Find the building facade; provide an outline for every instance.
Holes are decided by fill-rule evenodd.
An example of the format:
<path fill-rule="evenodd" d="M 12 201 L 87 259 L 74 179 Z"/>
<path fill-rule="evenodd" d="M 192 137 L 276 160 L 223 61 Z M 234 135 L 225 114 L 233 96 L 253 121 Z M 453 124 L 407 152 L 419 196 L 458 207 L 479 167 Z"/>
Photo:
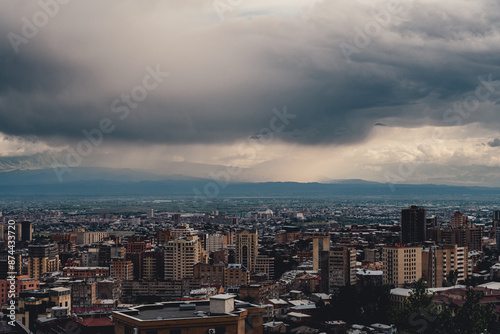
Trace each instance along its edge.
<path fill-rule="evenodd" d="M 76 280 L 71 283 L 71 301 L 72 307 L 77 308 L 83 309 L 90 308 L 96 303 L 97 297 L 97 282 L 89 282 L 85 280 Z"/>
<path fill-rule="evenodd" d="M 165 245 L 164 258 L 164 265 L 165 273 L 164 278 L 168 280 L 181 280 L 187 278 L 192 278 L 194 275 L 194 266 L 199 263 L 204 263 L 208 262 L 208 257 L 200 244 L 197 235 L 170 241 Z"/>
<path fill-rule="evenodd" d="M 110 276 L 117 279 L 126 281 L 129 280 L 133 280 L 133 265 L 132 261 L 128 261 L 123 259 L 115 259 L 111 261 L 110 268 Z"/>
<path fill-rule="evenodd" d="M 330 237 L 327 235 L 322 235 L 318 236 L 313 236 L 313 270 L 317 270 L 320 269 L 321 263 L 321 255 L 323 251 L 328 251 L 330 248 Z"/>
<path fill-rule="evenodd" d="M 107 277 L 111 274 L 108 267 L 63 267 L 63 275 L 68 277 L 79 278 L 90 278 Z"/>
<path fill-rule="evenodd" d="M 28 274 L 31 278 L 39 280 L 43 274 L 52 272 L 59 271 L 59 258 L 58 249 L 56 244 L 45 244 L 41 245 L 28 245 Z"/>
<path fill-rule="evenodd" d="M 383 274 L 383 283 L 397 287 L 403 287 L 408 283 L 414 282 L 422 277 L 422 247 L 415 247 L 396 246 L 392 247 L 383 247 L 382 250 Z"/>
<path fill-rule="evenodd" d="M 80 244 L 90 244 L 97 243 L 103 240 L 109 236 L 108 232 L 87 232 L 82 228 L 78 228 L 80 229 L 76 229 L 77 239 L 77 243 Z"/>
<path fill-rule="evenodd" d="M 275 259 L 271 257 L 259 256 L 258 256 L 255 263 L 254 272 L 256 273 L 260 273 L 265 274 L 268 280 L 273 280 L 274 278 L 274 261 Z"/>
<path fill-rule="evenodd" d="M 457 211 L 456 211 L 452 217 L 451 215 L 450 224 L 451 228 L 455 229 L 456 228 L 464 228 L 468 226 L 468 217 L 463 215 L 461 212 Z"/>
<path fill-rule="evenodd" d="M 208 285 L 213 286 L 236 287 L 248 284 L 249 280 L 249 273 L 241 264 L 230 264 L 226 265 L 221 263 L 212 265 L 201 263 L 194 266 L 194 278 L 200 281 L 200 285 L 204 286 Z"/>
<path fill-rule="evenodd" d="M 281 288 L 278 283 L 270 282 L 265 282 L 267 283 L 252 284 L 241 286 L 239 291 L 240 295 L 240 299 L 254 303 L 258 303 L 261 304 L 266 302 L 271 299 L 279 298 L 281 292 Z"/>
<path fill-rule="evenodd" d="M 425 208 L 417 206 L 412 206 L 409 208 L 403 209 L 401 215 L 401 241 L 403 244 L 416 243 L 423 243 L 426 239 L 426 212 Z"/>
<path fill-rule="evenodd" d="M 27 274 L 22 276 L 16 276 L 15 281 L 15 288 L 14 293 L 17 298 L 20 292 L 28 290 L 36 290 L 40 289 L 40 281 L 29 277 Z M 6 279 L 0 279 L 0 305 L 7 302 L 9 299 L 8 297 L 11 291 L 10 286 L 11 282 Z"/>
<path fill-rule="evenodd" d="M 156 280 L 160 280 L 164 278 L 164 272 L 165 274 L 164 266 L 165 262 L 164 257 L 164 252 L 160 251 L 149 251 L 141 253 L 141 262 L 142 264 L 140 277 L 145 280 L 150 281 Z"/>
<path fill-rule="evenodd" d="M 356 274 L 357 270 L 356 259 L 356 250 L 345 247 L 335 247 L 327 251 L 323 251 L 321 255 L 323 259 L 321 269 L 321 288 L 324 293 L 335 293 L 341 286 L 356 285 Z"/>
<path fill-rule="evenodd" d="M 236 259 L 236 263 L 241 264 L 251 272 L 255 272 L 255 268 L 258 255 L 258 233 L 256 229 L 250 230 L 242 230 L 236 233 L 235 251 Z"/>
<path fill-rule="evenodd" d="M 190 291 L 201 288 L 200 280 L 190 279 L 186 280 L 168 281 L 124 281 L 121 287 L 122 292 L 121 297 L 121 301 L 127 303 L 136 303 L 180 300 L 184 295 L 189 295 Z"/>
<path fill-rule="evenodd" d="M 465 228 L 449 228 L 445 229 L 439 228 L 435 228 L 431 229 L 430 234 L 430 240 L 434 241 L 440 244 L 447 244 L 456 245 L 460 247 L 466 247 L 470 250 L 482 251 L 482 229 L 478 227 L 467 227 Z"/>
<path fill-rule="evenodd" d="M 210 234 L 206 236 L 206 251 L 209 252 L 214 252 L 221 249 L 227 248 L 227 237 L 224 235 L 220 233 L 215 233 L 217 234 Z"/>
<path fill-rule="evenodd" d="M 194 278 L 200 280 L 201 285 L 203 286 L 207 285 L 212 286 L 224 286 L 225 270 L 225 264 L 214 264 L 212 265 L 203 263 L 199 263 L 194 266 Z"/>
<path fill-rule="evenodd" d="M 237 287 L 248 284 L 249 280 L 249 272 L 245 267 L 240 264 L 228 264 L 225 272 L 224 283 L 224 287 Z"/>

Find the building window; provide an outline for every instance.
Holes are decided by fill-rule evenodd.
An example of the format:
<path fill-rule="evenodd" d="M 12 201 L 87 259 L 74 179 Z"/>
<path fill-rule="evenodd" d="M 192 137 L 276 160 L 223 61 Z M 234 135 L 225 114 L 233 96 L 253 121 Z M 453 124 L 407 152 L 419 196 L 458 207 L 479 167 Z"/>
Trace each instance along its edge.
<path fill-rule="evenodd" d="M 253 330 L 253 318 L 247 317 L 245 320 L 245 330 L 248 331 Z"/>

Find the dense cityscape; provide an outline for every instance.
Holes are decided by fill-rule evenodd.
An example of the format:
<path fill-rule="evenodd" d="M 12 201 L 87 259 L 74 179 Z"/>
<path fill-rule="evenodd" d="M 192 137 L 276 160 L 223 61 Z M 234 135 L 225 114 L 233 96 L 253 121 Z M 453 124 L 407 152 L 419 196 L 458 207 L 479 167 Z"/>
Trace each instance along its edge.
<path fill-rule="evenodd" d="M 500 334 L 500 0 L 0 0 L 0 334 Z"/>
<path fill-rule="evenodd" d="M 183 199 L 127 201 L 95 199 L 63 201 L 52 210 L 42 201 L 27 201 L 23 208 L 14 207 L 18 202 L 3 201 L 0 234 L 4 246 L 0 258 L 0 279 L 2 312 L 17 333 L 182 333 L 186 330 L 198 333 L 361 333 L 425 332 L 446 333 L 446 328 L 440 330 L 446 310 L 454 310 L 446 321 L 452 321 L 476 297 L 474 307 L 488 309 L 495 318 L 500 312 L 500 265 L 498 258 L 500 210 L 488 202 L 479 202 L 466 207 L 453 200 L 441 201 L 423 206 L 411 205 L 403 201 L 366 200 L 333 202 L 291 199 L 255 199 L 228 198 L 211 204 L 215 209 L 208 212 L 163 211 L 159 208 L 182 207 Z M 223 211 L 216 208 L 237 208 L 238 211 Z M 134 208 L 135 212 L 122 213 L 124 208 Z"/>

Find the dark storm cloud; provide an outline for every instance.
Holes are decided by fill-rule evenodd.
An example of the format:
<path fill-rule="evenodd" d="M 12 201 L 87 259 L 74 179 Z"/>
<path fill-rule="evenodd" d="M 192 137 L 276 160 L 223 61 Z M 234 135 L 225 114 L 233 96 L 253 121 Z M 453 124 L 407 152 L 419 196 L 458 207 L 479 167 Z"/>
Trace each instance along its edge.
<path fill-rule="evenodd" d="M 492 147 L 496 147 L 500 146 L 500 138 L 496 138 L 492 140 L 493 141 L 488 142 L 488 146 Z"/>
<path fill-rule="evenodd" d="M 296 116 L 277 136 L 286 141 L 303 144 L 348 143 L 362 141 L 373 126 L 385 124 L 414 127 L 429 125 L 449 126 L 477 122 L 497 127 L 500 119 L 497 106 L 489 102 L 499 99 L 495 91 L 467 116 L 454 111 L 453 122 L 443 116 L 447 109 L 474 93 L 480 83 L 477 77 L 500 79 L 497 41 L 500 36 L 499 3 L 485 1 L 466 4 L 472 10 L 458 9 L 454 2 L 430 4 L 402 9 L 405 15 L 393 17 L 370 42 L 347 60 L 339 46 L 342 42 L 354 45 L 357 32 L 373 20 L 372 9 L 348 2 L 320 2 L 296 18 L 268 16 L 217 21 L 204 21 L 215 14 L 200 15 L 199 26 L 193 26 L 193 13 L 163 4 L 152 1 L 154 9 L 111 5 L 103 9 L 99 2 L 91 2 L 69 4 L 34 38 L 16 54 L 5 37 L 0 42 L 0 132 L 12 135 L 32 136 L 50 140 L 82 140 L 82 131 L 97 128 L 102 118 L 110 118 L 117 129 L 110 135 L 111 140 L 168 143 L 211 143 L 236 141 L 259 136 L 259 131 L 268 127 L 274 115 L 271 109 L 287 107 L 288 112 Z M 112 109 L 112 102 L 142 83 L 148 65 L 154 69 L 157 65 L 171 74 L 135 108 L 129 108 L 130 114 L 123 120 Z M 2 26 L 2 31 L 19 31 L 20 21 L 10 20 Z M 93 17 L 91 28 L 80 17 Z M 156 15 L 163 10 L 166 18 Z"/>

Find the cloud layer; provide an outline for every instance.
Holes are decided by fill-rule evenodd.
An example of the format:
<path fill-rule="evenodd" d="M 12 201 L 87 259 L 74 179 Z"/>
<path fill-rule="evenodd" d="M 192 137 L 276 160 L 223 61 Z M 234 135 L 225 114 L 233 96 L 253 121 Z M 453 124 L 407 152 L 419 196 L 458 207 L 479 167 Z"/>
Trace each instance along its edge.
<path fill-rule="evenodd" d="M 221 13 L 213 1 L 120 1 L 106 2 L 91 0 L 60 4 L 54 14 L 32 37 L 26 38 L 26 20 L 35 24 L 43 10 L 37 2 L 4 1 L 0 2 L 0 28 L 5 38 L 0 39 L 0 132 L 10 136 L 17 136 L 58 148 L 65 145 L 73 145 L 85 138 L 81 131 L 98 128 L 102 118 L 110 118 L 115 129 L 105 137 L 105 146 L 101 153 L 112 147 L 140 146 L 171 147 L 173 160 L 182 158 L 182 149 L 215 145 L 222 149 L 264 134 L 276 115 L 272 108 L 283 109 L 296 116 L 278 133 L 274 133 L 275 144 L 298 150 L 314 146 L 319 150 L 356 145 L 376 145 L 371 135 L 376 128 L 454 127 L 471 124 L 492 132 L 500 126 L 499 99 L 500 4 L 494 0 L 402 1 L 255 1 L 245 0 Z M 127 96 L 140 91 L 149 72 L 147 68 L 169 73 L 142 101 Z M 13 48 L 11 32 L 28 40 Z M 122 120 L 123 112 L 114 112 L 118 106 L 128 108 L 130 113 Z M 487 144 L 493 147 L 497 141 L 493 132 Z"/>

